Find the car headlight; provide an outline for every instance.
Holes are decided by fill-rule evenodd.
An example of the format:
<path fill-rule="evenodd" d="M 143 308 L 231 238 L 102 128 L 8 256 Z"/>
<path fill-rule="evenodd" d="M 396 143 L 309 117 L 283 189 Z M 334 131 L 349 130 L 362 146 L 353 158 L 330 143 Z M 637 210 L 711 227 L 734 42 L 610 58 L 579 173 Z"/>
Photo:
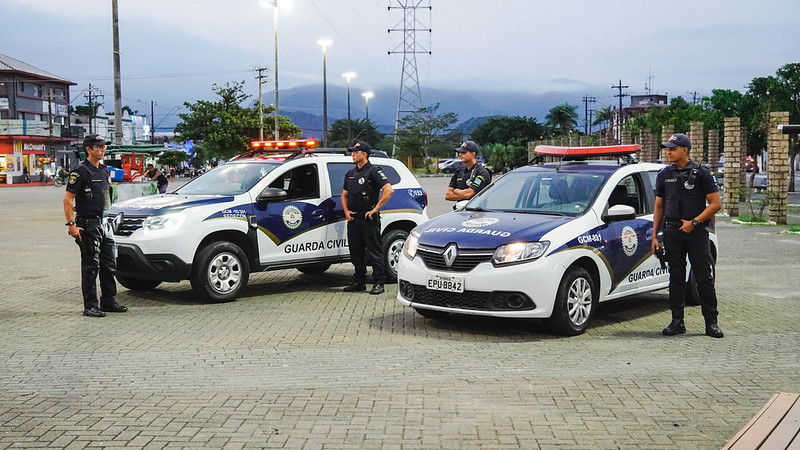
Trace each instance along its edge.
<path fill-rule="evenodd" d="M 416 254 L 419 242 L 419 235 L 416 231 L 412 231 L 406 240 L 403 248 L 403 252 L 409 259 L 413 260 Z"/>
<path fill-rule="evenodd" d="M 535 260 L 544 254 L 549 245 L 549 241 L 541 241 L 537 242 L 520 242 L 503 245 L 498 247 L 495 251 L 492 257 L 493 264 L 497 265 L 517 263 L 525 262 Z"/>
<path fill-rule="evenodd" d="M 171 229 L 179 227 L 182 223 L 185 216 L 181 213 L 174 213 L 172 214 L 167 214 L 155 216 L 150 216 L 145 219 L 142 224 L 143 229 L 150 232 Z"/>

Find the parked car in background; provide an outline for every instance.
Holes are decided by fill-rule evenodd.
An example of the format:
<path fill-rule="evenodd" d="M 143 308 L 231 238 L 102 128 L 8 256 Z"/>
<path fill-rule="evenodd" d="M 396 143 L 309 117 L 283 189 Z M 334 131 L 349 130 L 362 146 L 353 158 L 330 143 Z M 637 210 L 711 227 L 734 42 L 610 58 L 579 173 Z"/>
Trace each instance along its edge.
<path fill-rule="evenodd" d="M 753 157 L 749 156 L 746 159 L 745 164 L 745 168 L 746 172 L 752 172 L 759 173 L 760 169 L 759 165 Z"/>

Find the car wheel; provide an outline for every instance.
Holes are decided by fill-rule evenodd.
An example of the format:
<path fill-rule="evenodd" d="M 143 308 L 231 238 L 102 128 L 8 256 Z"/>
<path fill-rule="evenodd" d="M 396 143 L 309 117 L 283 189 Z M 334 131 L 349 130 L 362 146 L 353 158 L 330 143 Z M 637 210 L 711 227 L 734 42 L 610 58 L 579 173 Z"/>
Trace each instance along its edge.
<path fill-rule="evenodd" d="M 414 308 L 417 313 L 425 318 L 436 319 L 442 318 L 446 317 L 450 313 L 442 311 L 419 308 Z"/>
<path fill-rule="evenodd" d="M 191 285 L 196 294 L 203 299 L 214 302 L 234 301 L 247 285 L 249 276 L 249 266 L 246 255 L 240 247 L 230 242 L 222 241 L 212 243 L 201 250 L 196 256 L 192 266 Z"/>
<path fill-rule="evenodd" d="M 330 264 L 319 264 L 317 265 L 313 265 L 301 267 L 298 267 L 298 269 L 301 273 L 311 275 L 319 275 L 325 272 L 330 266 Z"/>
<path fill-rule="evenodd" d="M 382 237 L 382 247 L 384 256 L 386 279 L 386 283 L 392 283 L 397 281 L 397 272 L 400 258 L 402 254 L 403 246 L 408 236 L 408 232 L 401 230 L 392 230 Z"/>
<path fill-rule="evenodd" d="M 130 290 L 135 291 L 149 291 L 155 288 L 162 283 L 160 280 L 154 280 L 144 279 L 115 275 L 115 277 L 120 284 L 124 287 Z"/>
<path fill-rule="evenodd" d="M 700 299 L 696 278 L 693 275 L 692 271 L 690 269 L 689 273 L 689 277 L 686 284 L 685 303 L 686 306 L 696 306 L 701 304 Z M 710 267 L 712 283 L 715 278 L 715 261 L 712 255 L 712 261 Z"/>
<path fill-rule="evenodd" d="M 553 312 L 550 321 L 551 326 L 555 332 L 562 335 L 573 336 L 581 334 L 586 330 L 593 315 L 597 301 L 597 296 L 594 286 L 594 281 L 588 272 L 582 267 L 576 266 L 569 269 L 562 279 L 558 290 Z"/>

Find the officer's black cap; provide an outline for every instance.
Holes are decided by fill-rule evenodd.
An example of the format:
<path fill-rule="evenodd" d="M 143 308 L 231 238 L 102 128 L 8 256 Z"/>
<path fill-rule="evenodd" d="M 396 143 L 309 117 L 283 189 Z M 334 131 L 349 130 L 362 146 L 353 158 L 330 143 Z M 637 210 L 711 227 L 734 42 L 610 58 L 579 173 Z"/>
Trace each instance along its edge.
<path fill-rule="evenodd" d="M 691 142 L 688 136 L 684 134 L 680 133 L 676 133 L 671 136 L 668 141 L 660 143 L 662 147 L 670 148 L 679 147 L 684 147 L 691 150 Z"/>
<path fill-rule="evenodd" d="M 83 143 L 84 148 L 87 147 L 91 147 L 95 145 L 107 145 L 111 144 L 111 141 L 104 138 L 97 134 L 90 134 L 85 137 Z"/>
<path fill-rule="evenodd" d="M 369 156 L 370 156 L 372 152 L 369 146 L 366 142 L 361 141 L 357 141 L 352 147 L 348 147 L 348 151 L 353 152 L 357 152 L 359 151 L 364 152 Z"/>
<path fill-rule="evenodd" d="M 475 153 L 479 153 L 479 149 L 477 144 L 473 141 L 465 141 L 460 147 L 456 149 L 456 152 L 461 153 L 468 151 Z"/>

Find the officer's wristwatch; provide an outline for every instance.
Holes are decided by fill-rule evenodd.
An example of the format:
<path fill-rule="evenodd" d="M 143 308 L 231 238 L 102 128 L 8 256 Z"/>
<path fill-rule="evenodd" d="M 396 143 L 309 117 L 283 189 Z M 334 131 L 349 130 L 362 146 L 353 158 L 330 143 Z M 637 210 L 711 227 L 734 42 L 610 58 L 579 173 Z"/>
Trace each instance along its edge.
<path fill-rule="evenodd" d="M 693 218 L 692 220 L 691 218 L 691 223 L 693 227 L 696 227 L 700 225 L 700 222 Z"/>
<path fill-rule="evenodd" d="M 72 226 L 76 225 L 75 221 L 70 221 L 66 223 L 65 222 L 65 226 Z"/>

